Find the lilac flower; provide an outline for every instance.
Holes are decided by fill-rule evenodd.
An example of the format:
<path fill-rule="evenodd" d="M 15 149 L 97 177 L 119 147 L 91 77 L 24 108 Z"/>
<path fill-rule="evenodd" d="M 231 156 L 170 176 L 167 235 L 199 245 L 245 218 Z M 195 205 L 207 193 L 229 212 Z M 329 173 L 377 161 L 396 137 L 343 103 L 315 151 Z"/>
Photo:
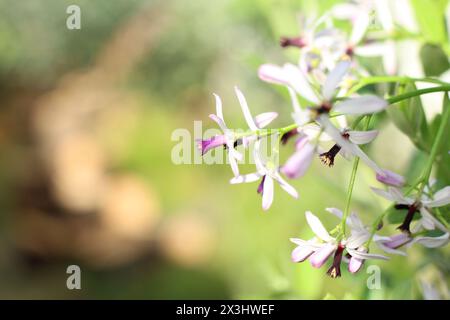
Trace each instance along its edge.
<path fill-rule="evenodd" d="M 408 209 L 408 212 L 403 223 L 397 228 L 410 234 L 411 235 L 410 226 L 416 212 L 420 212 L 421 218 L 418 222 L 424 229 L 431 230 L 438 229 L 448 234 L 447 228 L 437 219 L 431 213 L 432 208 L 441 207 L 450 204 L 450 186 L 446 186 L 438 191 L 432 196 L 430 196 L 425 193 L 418 200 L 414 198 L 406 196 L 398 189 L 393 187 L 388 187 L 388 191 L 382 190 L 383 189 L 371 188 L 375 193 L 380 196 L 395 203 L 398 208 L 404 208 Z"/>
<path fill-rule="evenodd" d="M 210 114 L 210 118 L 218 124 L 224 134 L 215 136 L 208 139 L 197 141 L 198 147 L 202 154 L 202 155 L 214 148 L 221 146 L 227 147 L 229 161 L 235 177 L 239 175 L 239 171 L 237 161 L 241 161 L 244 156 L 235 149 L 237 145 L 242 144 L 247 145 L 252 137 L 239 139 L 236 137 L 234 132 L 225 125 L 222 108 L 222 102 L 220 98 L 217 94 L 214 94 L 216 102 L 216 114 Z M 276 112 L 268 112 L 260 114 L 253 119 L 249 110 L 247 102 L 242 92 L 235 86 L 235 91 L 245 118 L 248 125 L 251 130 L 255 131 L 265 127 L 273 121 L 278 115 Z"/>
<path fill-rule="evenodd" d="M 325 264 L 329 258 L 333 255 L 333 263 L 326 273 L 335 278 L 341 275 L 340 265 L 344 257 L 344 249 L 350 257 L 349 266 L 349 271 L 354 273 L 360 269 L 364 260 L 369 259 L 388 259 L 387 257 L 376 254 L 369 254 L 363 245 L 367 240 L 370 235 L 359 220 L 354 214 L 347 222 L 352 229 L 352 234 L 348 239 L 344 239 L 338 242 L 336 238 L 332 237 L 327 231 L 319 219 L 308 210 L 305 214 L 308 224 L 316 236 L 308 241 L 296 238 L 289 239 L 298 246 L 292 252 L 291 257 L 294 262 L 302 262 L 309 258 L 311 265 L 316 268 L 319 268 Z M 337 215 L 342 215 L 342 212 L 337 209 L 331 208 L 327 210 Z M 364 228 L 364 233 L 361 232 Z"/>
<path fill-rule="evenodd" d="M 282 178 L 278 171 L 278 167 L 276 166 L 274 161 L 263 161 L 260 149 L 261 140 L 257 140 L 254 145 L 254 158 L 257 171 L 249 174 L 236 176 L 230 180 L 231 184 L 245 183 L 254 182 L 260 179 L 260 183 L 258 187 L 257 192 L 262 195 L 262 206 L 263 210 L 268 210 L 273 202 L 274 192 L 274 180 L 278 182 L 280 186 L 294 198 L 298 198 L 298 192 Z"/>

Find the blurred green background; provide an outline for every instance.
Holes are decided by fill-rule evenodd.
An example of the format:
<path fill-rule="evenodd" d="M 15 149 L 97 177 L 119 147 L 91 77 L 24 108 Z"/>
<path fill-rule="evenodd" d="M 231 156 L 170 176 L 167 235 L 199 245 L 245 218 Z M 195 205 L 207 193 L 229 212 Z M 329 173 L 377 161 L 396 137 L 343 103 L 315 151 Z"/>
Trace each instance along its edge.
<path fill-rule="evenodd" d="M 343 208 L 351 164 L 340 157 L 333 168 L 324 167 L 317 159 L 305 177 L 292 183 L 300 192 L 300 200 L 294 200 L 279 188 L 275 189 L 275 201 L 269 212 L 263 212 L 255 184 L 230 186 L 231 169 L 225 165 L 176 165 L 171 162 L 172 132 L 179 127 L 193 132 L 193 120 L 203 120 L 203 129 L 216 127 L 206 115 L 214 111 L 213 91 L 222 96 L 227 124 L 239 127 L 244 123 L 232 87 L 237 84 L 246 95 L 253 113 L 276 110 L 282 115 L 272 126 L 283 126 L 289 122 L 291 108 L 284 91 L 259 81 L 256 72 L 262 62 L 282 63 L 287 60 L 296 63 L 298 52 L 294 49 L 282 50 L 277 44 L 281 35 L 296 36 L 299 31 L 298 14 L 322 13 L 339 1 L 220 0 L 216 1 L 72 0 L 48 0 L 26 1 L 0 0 L 0 298 L 89 298 L 162 299 L 175 298 L 324 299 L 422 299 L 420 280 L 425 278 L 445 286 L 449 278 L 449 249 L 426 250 L 418 246 L 408 249 L 408 258 L 394 257 L 388 262 L 369 262 L 381 267 L 381 290 L 368 290 L 366 284 L 369 274 L 364 270 L 353 276 L 344 269 L 342 279 L 331 279 L 325 275 L 326 268 L 314 269 L 308 263 L 294 264 L 290 261 L 291 237 L 306 238 L 312 234 L 304 220 L 304 210 L 310 210 L 332 227 L 338 222 L 325 211 L 326 207 Z M 377 118 L 377 125 L 384 130 L 368 151 L 374 159 L 387 168 L 412 177 L 417 175 L 426 158 L 384 115 Z M 388 205 L 367 189 L 378 184 L 368 168 L 360 165 L 352 207 L 368 223 Z M 82 271 L 82 290 L 68 290 L 66 269 L 69 264 L 78 264 Z M 81 30 L 67 30 L 65 9 L 73 3 L 81 7 Z M 448 69 L 448 59 L 444 59 L 432 72 L 439 74 Z M 294 146 L 288 145 L 283 152 L 285 158 Z M 387 227 L 383 234 L 393 233 L 394 227 Z"/>

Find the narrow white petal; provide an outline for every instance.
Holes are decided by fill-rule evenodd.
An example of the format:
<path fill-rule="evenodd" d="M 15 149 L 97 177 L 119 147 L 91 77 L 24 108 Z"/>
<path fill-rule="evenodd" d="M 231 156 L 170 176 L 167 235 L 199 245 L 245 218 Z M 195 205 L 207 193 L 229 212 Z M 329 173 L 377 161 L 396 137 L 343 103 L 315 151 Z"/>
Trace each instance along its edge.
<path fill-rule="evenodd" d="M 391 254 L 395 254 L 405 256 L 407 255 L 404 251 L 396 249 L 393 249 L 388 247 L 381 242 L 376 242 L 376 243 L 380 249 L 381 249 L 387 253 Z"/>
<path fill-rule="evenodd" d="M 355 257 L 361 259 L 374 259 L 389 260 L 389 258 L 385 256 L 378 254 L 373 254 L 367 253 L 360 251 L 348 248 L 346 248 L 349 253 L 352 257 Z"/>
<path fill-rule="evenodd" d="M 222 108 L 222 102 L 220 96 L 216 95 L 218 94 L 213 93 L 214 97 L 215 97 L 216 105 L 216 113 L 217 117 L 223 121 L 224 121 L 223 113 Z"/>
<path fill-rule="evenodd" d="M 255 123 L 252 117 L 246 100 L 245 97 L 238 87 L 235 87 L 235 92 L 237 96 L 243 113 L 247 123 L 250 129 L 256 131 L 258 128 Z"/>
<path fill-rule="evenodd" d="M 322 90 L 322 94 L 324 98 L 326 101 L 330 101 L 333 97 L 335 91 L 337 87 L 346 73 L 347 73 L 349 68 L 351 64 L 351 62 L 347 60 L 343 61 L 340 61 L 328 76 L 323 86 Z"/>
<path fill-rule="evenodd" d="M 299 196 L 297 190 L 283 179 L 279 174 L 276 174 L 274 177 L 277 181 L 282 189 L 284 190 L 293 197 L 296 198 Z"/>
<path fill-rule="evenodd" d="M 274 187 L 273 180 L 270 176 L 266 175 L 264 181 L 263 187 L 262 206 L 263 210 L 268 210 L 270 207 L 273 201 L 274 193 Z"/>
<path fill-rule="evenodd" d="M 372 141 L 376 138 L 378 134 L 378 130 L 372 130 L 368 131 L 347 131 L 348 136 L 349 134 L 349 139 L 352 143 L 359 144 L 366 144 Z"/>
<path fill-rule="evenodd" d="M 441 231 L 448 232 L 448 231 L 445 226 L 430 213 L 427 209 L 422 207 L 420 210 L 420 212 L 422 216 L 422 223 L 425 228 L 429 230 L 433 230 L 435 227 L 441 230 Z"/>
<path fill-rule="evenodd" d="M 251 174 L 241 175 L 234 177 L 230 180 L 230 184 L 248 183 L 257 181 L 258 180 L 262 177 L 261 176 L 259 173 L 249 173 Z"/>
<path fill-rule="evenodd" d="M 447 186 L 442 189 L 436 192 L 433 197 L 433 200 L 423 200 L 422 202 L 425 206 L 430 207 L 438 207 L 445 206 L 449 204 L 450 204 L 450 186 Z"/>
<path fill-rule="evenodd" d="M 269 124 L 276 118 L 277 118 L 278 114 L 277 112 L 268 112 L 257 115 L 254 120 L 255 124 L 256 122 L 257 127 L 262 128 L 266 127 Z"/>
<path fill-rule="evenodd" d="M 310 85 L 307 79 L 299 67 L 292 64 L 284 64 L 284 70 L 288 78 L 289 84 L 299 95 L 303 97 L 310 102 L 316 105 L 320 103 L 319 99 Z"/>
<path fill-rule="evenodd" d="M 333 106 L 333 111 L 338 112 L 344 114 L 370 114 L 378 112 L 384 110 L 388 106 L 387 101 L 383 99 L 373 95 L 366 95 L 355 98 L 351 98 L 337 104 Z"/>
<path fill-rule="evenodd" d="M 311 229 L 315 234 L 318 238 L 326 242 L 329 242 L 333 240 L 333 239 L 329 234 L 321 222 L 312 212 L 308 211 L 306 211 L 305 215 L 308 223 Z"/>
<path fill-rule="evenodd" d="M 343 215 L 343 213 L 340 209 L 334 208 L 326 208 L 326 212 L 327 211 L 332 214 L 339 218 L 340 219 L 342 219 Z"/>
<path fill-rule="evenodd" d="M 445 233 L 444 235 L 437 237 L 424 237 L 420 236 L 416 237 L 413 241 L 421 244 L 429 248 L 435 248 L 440 247 L 446 245 L 449 241 L 449 233 Z"/>
<path fill-rule="evenodd" d="M 336 142 L 339 145 L 345 150 L 358 157 L 367 165 L 371 168 L 376 172 L 381 172 L 381 170 L 376 163 L 369 158 L 358 146 L 354 144 L 343 138 L 341 132 L 332 124 L 327 115 L 320 115 L 317 120 L 323 127 L 326 133 L 332 137 Z"/>
<path fill-rule="evenodd" d="M 223 120 L 216 115 L 215 114 L 211 114 L 209 115 L 210 119 L 211 119 L 216 122 L 221 129 L 222 131 L 226 132 L 228 129 L 225 124 Z"/>
<path fill-rule="evenodd" d="M 300 112 L 301 112 L 301 107 L 299 102 L 297 96 L 296 92 L 290 87 L 287 87 L 288 89 L 289 94 L 291 99 L 292 105 L 295 113 Z M 309 119 L 308 120 L 309 122 Z"/>
<path fill-rule="evenodd" d="M 235 177 L 238 176 L 239 176 L 239 170 L 237 162 L 235 158 L 229 153 L 228 159 L 234 175 Z"/>
<path fill-rule="evenodd" d="M 350 40 L 351 45 L 355 45 L 359 43 L 362 39 L 368 28 L 370 21 L 369 13 L 361 12 L 356 19 L 356 21 L 354 22 Z"/>

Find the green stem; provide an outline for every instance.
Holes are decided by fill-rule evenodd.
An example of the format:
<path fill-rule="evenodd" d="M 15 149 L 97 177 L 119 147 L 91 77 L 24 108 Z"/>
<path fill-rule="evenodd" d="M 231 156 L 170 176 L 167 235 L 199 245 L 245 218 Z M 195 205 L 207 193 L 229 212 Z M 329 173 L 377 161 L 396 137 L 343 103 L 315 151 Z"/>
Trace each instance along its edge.
<path fill-rule="evenodd" d="M 376 76 L 372 77 L 364 78 L 349 90 L 349 95 L 350 95 L 369 85 L 375 84 L 386 83 L 397 82 L 401 83 L 414 82 L 422 82 L 433 83 L 443 85 L 449 84 L 438 79 L 430 78 L 429 77 L 423 78 L 414 78 L 399 76 Z"/>
<path fill-rule="evenodd" d="M 418 96 L 425 94 L 436 92 L 446 92 L 450 91 L 450 85 L 446 85 L 442 86 L 436 87 L 422 89 L 414 91 L 409 92 L 395 96 L 391 97 L 385 100 L 390 104 L 394 104 L 401 101 Z"/>
<path fill-rule="evenodd" d="M 439 128 L 432 146 L 431 152 L 427 162 L 423 173 L 421 177 L 421 186 L 418 193 L 418 198 L 422 195 L 424 187 L 427 185 L 432 169 L 433 165 L 443 138 L 444 136 L 445 129 L 449 122 L 450 118 L 450 107 L 444 105 L 444 109 Z"/>
<path fill-rule="evenodd" d="M 450 107 L 444 107 L 444 111 L 438 131 L 430 153 L 430 157 L 429 157 L 423 173 L 418 179 L 415 183 L 414 183 L 405 191 L 405 195 L 409 194 L 420 185 L 417 198 L 419 198 L 423 192 L 424 187 L 427 185 L 434 161 L 438 152 L 441 141 L 444 136 L 445 128 L 450 120 Z M 383 221 L 384 218 L 394 205 L 390 205 L 382 214 L 381 213 L 375 221 L 372 226 L 371 234 L 367 243 L 367 246 L 370 246 L 370 244 L 379 224 Z M 439 217 L 440 211 L 438 215 Z"/>
<path fill-rule="evenodd" d="M 353 164 L 352 172 L 351 175 L 349 183 L 347 196 L 346 205 L 344 210 L 342 219 L 341 224 L 341 232 L 342 236 L 345 236 L 346 228 L 346 222 L 349 214 L 352 195 L 358 167 L 359 163 L 359 157 L 355 157 Z M 364 130 L 368 130 L 370 124 L 371 116 L 368 116 L 366 122 Z"/>

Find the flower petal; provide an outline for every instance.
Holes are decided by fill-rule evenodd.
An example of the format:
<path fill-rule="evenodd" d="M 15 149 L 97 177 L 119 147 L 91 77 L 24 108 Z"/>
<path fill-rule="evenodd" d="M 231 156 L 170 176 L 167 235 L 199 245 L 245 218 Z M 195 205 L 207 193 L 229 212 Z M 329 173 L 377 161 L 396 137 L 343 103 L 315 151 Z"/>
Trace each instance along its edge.
<path fill-rule="evenodd" d="M 333 239 L 329 234 L 321 222 L 312 212 L 308 211 L 306 211 L 305 215 L 308 223 L 311 229 L 315 234 L 318 238 L 326 242 L 329 242 L 333 240 Z"/>
<path fill-rule="evenodd" d="M 321 102 L 310 85 L 307 79 L 299 67 L 292 64 L 285 64 L 283 68 L 288 80 L 289 84 L 299 95 L 303 97 L 310 102 L 317 105 Z"/>
<path fill-rule="evenodd" d="M 300 197 L 299 196 L 297 190 L 292 186 L 285 181 L 279 174 L 275 174 L 274 177 L 274 179 L 276 179 L 282 189 L 284 190 L 293 197 L 296 198 Z"/>
<path fill-rule="evenodd" d="M 263 187 L 262 206 L 263 210 L 268 210 L 270 207 L 273 201 L 274 193 L 274 189 L 273 180 L 270 176 L 266 175 L 264 181 Z"/>
<path fill-rule="evenodd" d="M 261 80 L 271 83 L 282 85 L 289 85 L 288 77 L 287 76 L 283 68 L 276 65 L 270 64 L 264 64 L 259 67 L 258 71 L 258 75 Z"/>
<path fill-rule="evenodd" d="M 251 173 L 249 174 L 241 175 L 233 177 L 230 181 L 230 185 L 231 184 L 248 183 L 258 181 L 261 177 L 262 176 L 258 173 Z"/>
<path fill-rule="evenodd" d="M 450 204 L 450 186 L 447 186 L 442 189 L 436 192 L 433 197 L 433 200 L 423 200 L 422 202 L 425 206 L 430 207 L 438 207 L 445 206 L 449 204 Z"/>
<path fill-rule="evenodd" d="M 423 207 L 419 209 L 422 216 L 422 223 L 424 227 L 425 228 L 429 230 L 433 230 L 436 228 L 440 229 L 441 231 L 448 232 L 447 228 L 429 212 L 426 208 Z"/>
<path fill-rule="evenodd" d="M 366 144 L 370 142 L 376 138 L 378 134 L 378 130 L 372 130 L 368 131 L 349 131 L 345 132 L 349 135 L 349 139 L 352 143 L 357 144 Z"/>
<path fill-rule="evenodd" d="M 391 171 L 384 169 L 380 170 L 382 171 L 376 173 L 376 178 L 378 181 L 390 186 L 398 187 L 402 187 L 405 183 L 405 178 L 402 176 Z"/>
<path fill-rule="evenodd" d="M 369 26 L 370 20 L 369 14 L 365 12 L 360 12 L 353 24 L 352 32 L 350 38 L 350 42 L 353 46 L 354 45 L 358 44 L 362 39 L 367 30 L 368 26 Z"/>
<path fill-rule="evenodd" d="M 374 113 L 379 112 L 385 109 L 388 105 L 387 101 L 383 99 L 373 95 L 366 95 L 354 98 L 351 98 L 334 105 L 333 110 L 334 111 L 344 114 L 370 114 Z"/>
<path fill-rule="evenodd" d="M 314 253 L 314 251 L 309 248 L 301 246 L 298 246 L 292 251 L 291 256 L 292 261 L 297 263 L 305 261 L 308 257 Z"/>
<path fill-rule="evenodd" d="M 252 117 L 246 100 L 244 95 L 243 94 L 237 86 L 235 86 L 235 92 L 237 96 L 243 113 L 247 123 L 250 129 L 256 131 L 258 128 L 255 123 Z"/>
<path fill-rule="evenodd" d="M 295 151 L 293 155 L 288 159 L 281 169 L 281 172 L 289 178 L 293 179 L 298 178 L 304 175 L 309 167 L 313 159 L 314 155 L 315 147 L 307 141 L 299 150 Z M 308 140 L 305 138 L 299 138 L 302 139 Z"/>
<path fill-rule="evenodd" d="M 355 257 L 361 259 L 374 259 L 389 260 L 389 257 L 384 256 L 379 254 L 372 254 L 348 248 L 346 248 L 349 254 L 353 257 Z"/>
<path fill-rule="evenodd" d="M 347 72 L 350 67 L 351 63 L 348 59 L 344 61 L 340 61 L 336 66 L 330 73 L 325 81 L 325 82 L 322 89 L 322 94 L 325 100 L 325 101 L 329 101 L 333 98 L 335 90 Z"/>
<path fill-rule="evenodd" d="M 310 259 L 309 259 L 312 266 L 316 268 L 320 268 L 327 260 L 336 249 L 338 247 L 334 244 L 330 243 L 326 243 L 323 247 L 319 249 L 311 255 Z"/>
<path fill-rule="evenodd" d="M 420 236 L 416 237 L 413 241 L 421 244 L 429 248 L 435 248 L 440 247 L 446 245 L 449 241 L 449 233 L 445 233 L 444 235 L 437 237 L 426 237 Z"/>
<path fill-rule="evenodd" d="M 254 119 L 257 127 L 259 128 L 263 128 L 267 126 L 269 124 L 276 118 L 277 118 L 278 114 L 277 112 L 267 112 L 257 115 Z"/>
<path fill-rule="evenodd" d="M 217 117 L 223 121 L 224 121 L 223 113 L 222 108 L 222 102 L 220 96 L 214 93 L 213 94 L 215 98 L 216 104 L 216 113 Z"/>
<path fill-rule="evenodd" d="M 218 125 L 221 129 L 221 130 L 225 132 L 229 130 L 228 129 L 225 124 L 223 120 L 216 115 L 214 114 L 210 114 L 209 117 L 211 119 L 218 124 Z"/>

